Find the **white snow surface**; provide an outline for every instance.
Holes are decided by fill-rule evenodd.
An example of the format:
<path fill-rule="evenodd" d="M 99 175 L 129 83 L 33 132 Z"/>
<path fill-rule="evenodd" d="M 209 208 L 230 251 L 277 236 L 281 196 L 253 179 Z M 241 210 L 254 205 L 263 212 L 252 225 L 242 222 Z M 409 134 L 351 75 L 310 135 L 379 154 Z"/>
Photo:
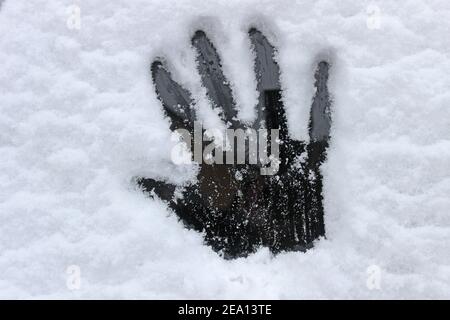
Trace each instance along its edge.
<path fill-rule="evenodd" d="M 265 298 L 284 299 L 321 298 L 440 298 L 450 298 L 450 2 L 445 0 L 376 1 L 190 0 L 129 0 L 101 1 L 5 0 L 0 7 L 0 273 L 0 298 L 207 298 Z M 328 160 L 323 167 L 325 207 L 326 238 L 316 242 L 313 250 L 272 255 L 265 248 L 248 257 L 226 262 L 203 243 L 200 233 L 185 229 L 163 202 L 146 198 L 133 184 L 133 176 L 145 176 L 179 182 L 189 178 L 193 171 L 170 162 L 171 138 L 168 121 L 154 92 L 149 73 L 150 63 L 157 57 L 165 57 L 174 77 L 194 94 L 201 116 L 211 128 L 219 122 L 207 101 L 197 73 L 190 38 L 196 29 L 204 29 L 219 51 L 243 119 L 252 120 L 257 97 L 248 30 L 253 25 L 262 30 L 277 48 L 290 130 L 296 138 L 306 139 L 315 65 L 320 58 L 332 62 L 330 87 L 333 97 L 333 128 Z M 67 27 L 68 7 L 75 4 L 81 8 L 81 29 Z M 81 285 L 77 291 L 67 285 L 70 277 L 65 270 L 73 264 L 81 268 Z M 379 290 L 368 284 L 370 266 L 381 269 Z M 376 7 L 377 17 L 371 15 Z"/>

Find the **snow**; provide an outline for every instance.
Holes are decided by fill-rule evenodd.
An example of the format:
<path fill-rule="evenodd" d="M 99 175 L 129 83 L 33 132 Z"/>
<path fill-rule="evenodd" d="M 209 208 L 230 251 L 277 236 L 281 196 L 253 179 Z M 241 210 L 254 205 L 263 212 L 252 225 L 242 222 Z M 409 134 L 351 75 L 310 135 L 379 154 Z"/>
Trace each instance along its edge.
<path fill-rule="evenodd" d="M 0 298 L 289 298 L 450 298 L 450 48 L 449 35 L 450 3 L 444 0 L 376 1 L 278 1 L 272 0 L 182 1 L 132 0 L 102 1 L 5 0 L 0 8 L 0 107 Z M 151 85 L 149 67 L 154 57 L 165 57 L 175 78 L 193 93 L 202 117 L 210 127 L 218 126 L 218 116 L 210 109 L 197 73 L 189 37 L 200 27 L 212 38 L 223 60 L 224 72 L 232 85 L 242 118 L 252 120 L 257 97 L 250 44 L 246 33 L 250 26 L 258 26 L 277 47 L 290 129 L 297 138 L 307 139 L 307 121 L 313 90 L 314 63 L 323 57 L 332 61 L 333 127 L 328 161 L 323 168 L 327 238 L 316 242 L 315 248 L 305 253 L 286 253 L 273 257 L 265 248 L 247 258 L 225 261 L 203 244 L 201 234 L 185 229 L 161 201 L 147 198 L 133 186 L 133 177 L 141 175 L 181 182 L 193 175 L 191 169 L 170 163 L 171 145 L 169 126 Z M 82 284 L 76 291 L 68 285 L 67 267 L 80 266 Z M 68 28 L 69 6 L 78 5 L 81 10 L 81 29 Z M 373 269 L 381 271 L 379 288 L 367 284 Z"/>

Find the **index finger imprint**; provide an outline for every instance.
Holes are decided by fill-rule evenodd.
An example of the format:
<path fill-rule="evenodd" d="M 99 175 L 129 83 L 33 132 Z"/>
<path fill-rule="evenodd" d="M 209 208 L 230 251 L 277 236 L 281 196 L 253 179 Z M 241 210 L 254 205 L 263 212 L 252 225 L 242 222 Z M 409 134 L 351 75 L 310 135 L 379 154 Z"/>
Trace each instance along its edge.
<path fill-rule="evenodd" d="M 171 119 L 171 130 L 182 129 L 186 129 L 191 132 L 193 131 L 195 118 L 195 111 L 192 106 L 193 102 L 189 92 L 172 79 L 170 74 L 159 60 L 152 63 L 151 70 L 152 76 L 158 98 L 162 102 L 166 115 Z"/>

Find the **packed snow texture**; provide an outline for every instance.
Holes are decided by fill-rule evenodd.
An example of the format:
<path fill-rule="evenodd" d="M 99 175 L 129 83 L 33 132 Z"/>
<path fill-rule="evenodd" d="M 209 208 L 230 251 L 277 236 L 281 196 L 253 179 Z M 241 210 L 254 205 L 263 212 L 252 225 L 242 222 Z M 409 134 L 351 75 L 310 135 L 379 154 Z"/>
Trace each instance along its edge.
<path fill-rule="evenodd" d="M 450 41 L 450 2 L 446 0 L 376 1 L 305 1 L 245 0 L 204 1 L 120 0 L 115 1 L 5 0 L 0 9 L 0 261 L 0 298 L 257 298 L 450 298 Z M 326 228 L 327 237 L 316 242 L 313 250 L 272 255 L 265 248 L 247 258 L 225 261 L 202 243 L 202 235 L 184 228 L 163 202 L 147 198 L 133 185 L 133 177 L 144 176 L 182 182 L 192 176 L 191 168 L 174 165 L 170 160 L 172 142 L 168 124 L 151 83 L 149 67 L 155 57 L 164 57 L 175 79 L 192 92 L 202 118 L 210 128 L 218 125 L 218 116 L 210 107 L 195 68 L 195 57 L 189 39 L 198 28 L 205 30 L 219 51 L 239 107 L 240 117 L 248 121 L 254 118 L 257 98 L 252 52 L 247 32 L 252 25 L 262 30 L 277 48 L 290 132 L 298 139 L 306 139 L 315 64 L 322 58 L 332 62 L 330 90 L 334 97 L 332 139 L 327 163 L 323 166 Z M 79 266 L 82 282 L 74 282 L 69 266 Z M 73 19 L 75 5 L 80 8 L 80 29 Z"/>

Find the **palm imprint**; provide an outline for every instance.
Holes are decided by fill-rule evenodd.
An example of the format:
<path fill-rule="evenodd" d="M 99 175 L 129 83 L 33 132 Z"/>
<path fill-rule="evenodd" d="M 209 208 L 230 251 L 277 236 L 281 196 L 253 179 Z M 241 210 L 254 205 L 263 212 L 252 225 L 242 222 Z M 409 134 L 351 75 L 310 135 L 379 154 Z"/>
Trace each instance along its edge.
<path fill-rule="evenodd" d="M 139 178 L 138 183 L 143 190 L 164 200 L 188 228 L 203 232 L 206 243 L 226 258 L 245 256 L 262 246 L 269 247 L 273 253 L 290 250 L 305 250 L 310 247 L 315 239 L 325 235 L 322 198 L 322 177 L 319 167 L 326 157 L 331 123 L 330 114 L 330 99 L 327 86 L 329 63 L 325 61 L 318 62 L 314 83 L 316 90 L 312 103 L 309 125 L 310 144 L 292 139 L 289 133 L 281 95 L 279 66 L 274 58 L 275 50 L 262 33 L 254 28 L 248 32 L 255 55 L 255 69 L 259 96 L 256 121 L 249 126 L 237 119 L 236 105 L 229 85 L 222 71 L 220 59 L 213 45 L 204 32 L 198 30 L 192 38 L 192 44 L 197 52 L 197 64 L 203 85 L 212 104 L 221 110 L 220 114 L 227 127 L 233 129 L 278 129 L 279 137 L 276 141 L 269 141 L 270 145 L 276 143 L 279 151 L 279 166 L 273 175 L 261 175 L 262 162 L 252 163 L 214 164 L 200 163 L 196 180 L 180 186 L 148 178 Z M 156 92 L 166 114 L 171 119 L 171 130 L 184 129 L 194 135 L 194 123 L 197 119 L 191 94 L 173 80 L 162 62 L 156 60 L 152 65 L 151 70 Z M 247 143 L 245 152 L 247 161 L 249 154 Z"/>

